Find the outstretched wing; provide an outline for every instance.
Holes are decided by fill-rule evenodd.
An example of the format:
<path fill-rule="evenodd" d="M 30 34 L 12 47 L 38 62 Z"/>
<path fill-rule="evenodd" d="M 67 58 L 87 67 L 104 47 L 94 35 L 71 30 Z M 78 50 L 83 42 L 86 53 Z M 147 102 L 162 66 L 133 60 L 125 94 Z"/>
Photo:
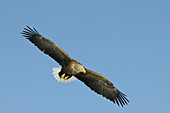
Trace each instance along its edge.
<path fill-rule="evenodd" d="M 129 100 L 126 97 L 126 95 L 119 91 L 107 78 L 101 75 L 90 70 L 87 70 L 86 74 L 83 74 L 81 73 L 75 76 L 77 78 L 86 84 L 90 89 L 106 98 L 115 103 L 117 103 L 118 107 L 120 104 L 122 107 L 127 104 L 128 104 Z"/>
<path fill-rule="evenodd" d="M 65 52 L 56 44 L 40 35 L 36 29 L 35 28 L 31 29 L 31 28 L 27 26 L 28 27 L 23 29 L 25 30 L 20 34 L 23 34 L 24 37 L 28 37 L 26 38 L 30 41 L 42 51 L 46 54 L 53 58 L 56 61 L 62 66 L 65 66 L 73 59 Z"/>

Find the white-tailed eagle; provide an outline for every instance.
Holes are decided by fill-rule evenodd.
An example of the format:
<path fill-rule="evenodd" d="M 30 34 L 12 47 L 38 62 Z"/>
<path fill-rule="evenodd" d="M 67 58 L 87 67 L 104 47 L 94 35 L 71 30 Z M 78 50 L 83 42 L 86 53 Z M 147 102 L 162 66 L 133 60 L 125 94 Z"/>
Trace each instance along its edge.
<path fill-rule="evenodd" d="M 25 37 L 41 50 L 43 52 L 48 55 L 52 58 L 62 66 L 62 68 L 56 68 L 58 67 L 53 68 L 53 72 L 54 76 L 58 81 L 63 82 L 69 82 L 73 81 L 77 79 L 81 81 L 90 88 L 90 89 L 108 99 L 119 106 L 120 104 L 123 108 L 124 105 L 128 104 L 129 100 L 125 97 L 127 96 L 121 92 L 105 77 L 101 75 L 86 68 L 81 64 L 75 60 L 73 59 L 56 44 L 40 35 L 36 29 L 35 28 L 31 29 L 31 28 L 27 26 L 22 33 L 24 37 Z"/>

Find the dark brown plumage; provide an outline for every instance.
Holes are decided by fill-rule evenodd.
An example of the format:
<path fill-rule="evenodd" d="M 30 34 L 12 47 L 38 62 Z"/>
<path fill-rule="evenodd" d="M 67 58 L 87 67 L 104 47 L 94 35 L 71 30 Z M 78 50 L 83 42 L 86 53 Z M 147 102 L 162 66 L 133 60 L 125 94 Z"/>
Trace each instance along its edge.
<path fill-rule="evenodd" d="M 105 97 L 111 101 L 114 101 L 112 102 L 117 103 L 118 107 L 119 105 L 124 106 L 126 103 L 127 105 L 129 101 L 126 97 L 126 95 L 119 91 L 107 78 L 93 71 L 86 69 L 87 73 L 85 75 L 81 73 L 80 73 L 74 76 L 80 80 L 89 87 L 95 92 Z"/>
<path fill-rule="evenodd" d="M 119 105 L 123 106 L 127 104 L 128 104 L 129 100 L 125 97 L 127 96 L 121 92 L 105 77 L 97 73 L 87 69 L 82 65 L 78 62 L 73 59 L 66 53 L 56 44 L 40 35 L 35 28 L 31 29 L 31 28 L 27 26 L 22 33 L 24 37 L 28 37 L 26 38 L 30 41 L 42 51 L 51 57 L 62 66 L 62 68 L 59 74 L 60 77 L 66 77 L 63 79 L 68 79 L 72 76 L 74 76 L 81 81 L 90 88 L 90 89 L 106 98 L 115 103 L 119 106 Z"/>
<path fill-rule="evenodd" d="M 47 39 L 40 35 L 36 29 L 35 28 L 31 29 L 31 28 L 27 26 L 28 27 L 23 29 L 25 29 L 22 33 L 25 38 L 26 36 L 28 40 L 29 40 L 42 51 L 46 54 L 53 58 L 56 61 L 62 66 L 66 66 L 72 59 L 69 55 L 62 50 L 58 45 Z"/>

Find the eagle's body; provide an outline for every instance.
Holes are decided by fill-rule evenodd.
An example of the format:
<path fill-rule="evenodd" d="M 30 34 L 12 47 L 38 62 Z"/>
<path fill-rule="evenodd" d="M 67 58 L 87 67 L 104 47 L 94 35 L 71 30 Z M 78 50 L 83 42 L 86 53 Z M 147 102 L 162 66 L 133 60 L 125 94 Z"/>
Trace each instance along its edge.
<path fill-rule="evenodd" d="M 99 94 L 114 102 L 114 103 L 121 104 L 122 107 L 130 101 L 126 98 L 126 95 L 121 92 L 105 77 L 97 73 L 87 69 L 81 64 L 75 60 L 73 59 L 56 44 L 45 38 L 39 34 L 35 28 L 31 29 L 31 28 L 27 26 L 28 27 L 23 29 L 25 29 L 22 33 L 25 38 L 26 36 L 28 40 L 29 40 L 43 52 L 51 57 L 63 67 L 61 68 L 53 68 L 53 72 L 54 76 L 58 81 L 63 82 L 70 82 L 75 80 L 78 79 L 81 81 L 94 91 Z"/>

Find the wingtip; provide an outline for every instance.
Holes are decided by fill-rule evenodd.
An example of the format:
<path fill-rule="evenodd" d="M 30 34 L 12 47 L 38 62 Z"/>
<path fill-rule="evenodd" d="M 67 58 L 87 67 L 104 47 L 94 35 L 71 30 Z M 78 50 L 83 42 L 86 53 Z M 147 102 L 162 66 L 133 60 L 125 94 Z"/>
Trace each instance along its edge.
<path fill-rule="evenodd" d="M 119 95 L 117 97 L 118 101 L 123 108 L 126 104 L 127 106 L 130 101 L 126 98 L 127 96 L 123 93 L 119 91 Z M 120 105 L 118 104 L 117 104 L 118 106 Z"/>
<path fill-rule="evenodd" d="M 37 30 L 33 27 L 33 29 L 28 26 L 27 24 L 26 26 L 22 32 L 21 33 L 23 37 L 27 37 L 27 39 L 28 39 L 35 35 L 40 35 Z"/>

